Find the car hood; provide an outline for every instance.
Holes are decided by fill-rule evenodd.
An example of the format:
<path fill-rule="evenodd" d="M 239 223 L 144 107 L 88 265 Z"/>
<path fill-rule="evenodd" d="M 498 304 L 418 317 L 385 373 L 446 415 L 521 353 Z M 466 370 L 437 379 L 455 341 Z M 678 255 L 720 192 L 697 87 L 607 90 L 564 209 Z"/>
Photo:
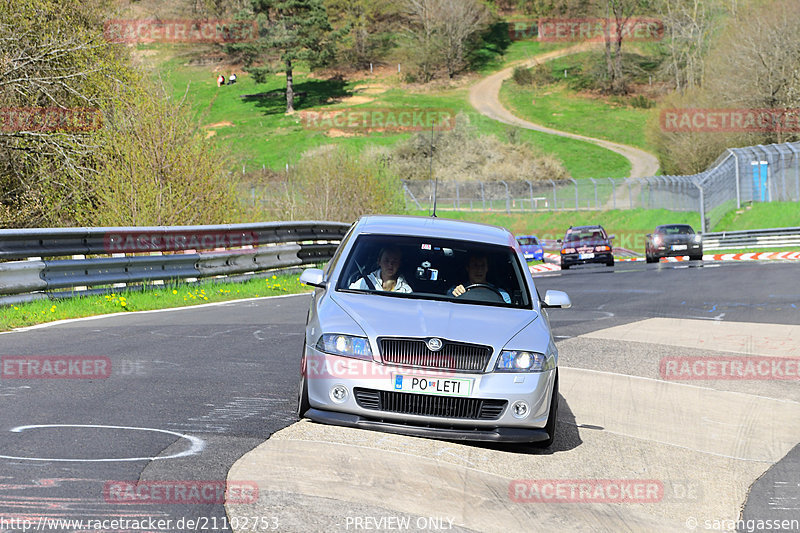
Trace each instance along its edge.
<path fill-rule="evenodd" d="M 385 336 L 412 337 L 438 337 L 449 340 L 488 345 L 501 348 L 517 333 L 539 316 L 535 310 L 517 309 L 385 296 L 370 294 L 357 294 L 337 292 L 330 298 L 355 321 L 370 338 Z"/>

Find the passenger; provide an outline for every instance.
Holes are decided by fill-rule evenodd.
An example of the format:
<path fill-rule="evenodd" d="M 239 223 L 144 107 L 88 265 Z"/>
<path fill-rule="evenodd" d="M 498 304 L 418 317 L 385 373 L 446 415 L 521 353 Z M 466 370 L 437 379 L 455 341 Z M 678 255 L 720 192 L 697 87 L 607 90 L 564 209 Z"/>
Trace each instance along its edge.
<path fill-rule="evenodd" d="M 367 275 L 375 290 L 409 293 L 413 291 L 402 275 L 400 275 L 399 270 L 402 263 L 402 254 L 401 250 L 395 247 L 385 247 L 378 253 L 378 269 Z M 363 290 L 372 289 L 364 278 L 360 278 L 350 285 L 350 289 L 361 289 Z"/>
<path fill-rule="evenodd" d="M 467 286 L 478 284 L 484 285 L 492 289 L 497 291 L 505 302 L 511 304 L 511 299 L 507 291 L 488 282 L 487 277 L 489 268 L 488 263 L 488 257 L 484 254 L 478 253 L 470 254 L 466 267 L 468 281 Z M 462 283 L 449 291 L 453 296 L 458 297 L 468 291 Z"/>

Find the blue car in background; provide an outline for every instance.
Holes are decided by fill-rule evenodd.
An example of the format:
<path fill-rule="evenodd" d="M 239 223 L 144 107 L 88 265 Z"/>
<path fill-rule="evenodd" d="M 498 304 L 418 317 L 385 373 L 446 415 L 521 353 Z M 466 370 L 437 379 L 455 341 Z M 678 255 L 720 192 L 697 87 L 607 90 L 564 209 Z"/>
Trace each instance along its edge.
<path fill-rule="evenodd" d="M 524 236 L 517 236 L 516 239 L 520 246 L 526 260 L 536 260 L 543 261 L 543 247 L 536 236 L 532 235 L 526 235 Z"/>

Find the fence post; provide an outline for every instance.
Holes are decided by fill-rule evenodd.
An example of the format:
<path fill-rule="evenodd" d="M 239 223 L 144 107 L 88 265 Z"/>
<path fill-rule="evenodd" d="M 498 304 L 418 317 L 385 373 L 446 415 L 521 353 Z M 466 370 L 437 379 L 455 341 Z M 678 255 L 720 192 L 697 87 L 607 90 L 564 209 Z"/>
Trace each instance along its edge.
<path fill-rule="evenodd" d="M 741 196 L 740 175 L 740 171 L 738 154 L 732 149 L 727 150 L 735 159 L 735 169 L 736 191 L 736 201 L 737 209 L 741 208 Z"/>
<path fill-rule="evenodd" d="M 693 182 L 696 187 L 698 188 L 699 192 L 699 197 L 701 220 L 701 228 L 704 233 L 708 231 L 706 227 L 706 221 L 704 201 L 704 195 L 702 186 L 696 182 Z"/>
<path fill-rule="evenodd" d="M 579 209 L 579 194 L 577 181 L 572 178 L 568 178 L 569 180 L 573 182 L 575 190 L 575 210 L 578 211 Z"/>
<path fill-rule="evenodd" d="M 510 214 L 510 193 L 508 185 L 504 180 L 500 180 L 501 184 L 502 182 L 505 187 L 506 191 L 506 208 L 507 214 Z"/>
<path fill-rule="evenodd" d="M 615 182 L 613 178 L 608 178 L 611 183 L 612 187 L 612 208 L 616 210 L 616 201 L 615 186 Z"/>
<path fill-rule="evenodd" d="M 528 182 L 531 202 L 531 211 L 535 211 L 534 207 L 535 203 L 533 194 L 533 189 L 531 181 L 527 180 L 525 180 L 527 184 Z"/>
<path fill-rule="evenodd" d="M 594 187 L 595 205 L 596 208 L 599 209 L 598 190 L 596 181 L 592 178 L 588 178 L 592 183 Z"/>
<path fill-rule="evenodd" d="M 457 181 L 455 182 L 456 190 L 456 207 L 460 212 L 460 199 L 459 182 Z"/>
<path fill-rule="evenodd" d="M 798 159 L 798 152 L 794 147 L 792 143 L 787 143 L 788 148 L 792 151 L 794 157 L 795 163 L 795 168 L 796 188 L 795 192 L 797 193 L 797 201 L 800 202 L 800 162 Z"/>
<path fill-rule="evenodd" d="M 553 189 L 553 209 L 557 211 L 557 198 L 556 187 L 555 183 L 552 179 L 548 179 L 552 185 Z"/>
<path fill-rule="evenodd" d="M 483 209 L 485 212 L 486 208 L 485 201 L 484 187 L 484 183 L 481 181 L 479 181 L 480 185 L 481 193 L 481 197 Z"/>

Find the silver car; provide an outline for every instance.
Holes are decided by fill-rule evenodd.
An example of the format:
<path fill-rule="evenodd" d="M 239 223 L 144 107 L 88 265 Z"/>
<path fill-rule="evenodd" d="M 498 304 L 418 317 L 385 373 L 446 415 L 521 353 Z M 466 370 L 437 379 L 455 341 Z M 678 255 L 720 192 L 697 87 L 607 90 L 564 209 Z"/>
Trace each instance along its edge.
<path fill-rule="evenodd" d="M 354 224 L 325 269 L 305 269 L 300 280 L 315 288 L 307 321 L 298 403 L 298 416 L 322 423 L 452 440 L 521 442 L 550 446 L 555 437 L 558 397 L 558 355 L 545 307 L 571 307 L 569 297 L 561 291 L 548 291 L 541 301 L 516 239 L 507 230 L 494 226 L 435 218 L 400 216 L 364 216 Z"/>

